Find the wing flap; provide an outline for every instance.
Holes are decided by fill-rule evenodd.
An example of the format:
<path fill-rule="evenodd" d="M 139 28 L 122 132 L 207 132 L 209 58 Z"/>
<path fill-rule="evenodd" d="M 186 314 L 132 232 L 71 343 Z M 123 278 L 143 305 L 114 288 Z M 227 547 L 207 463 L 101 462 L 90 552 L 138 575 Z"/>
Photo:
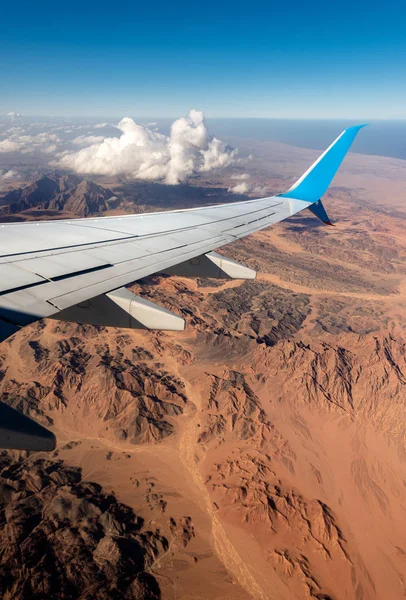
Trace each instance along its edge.
<path fill-rule="evenodd" d="M 52 270 L 46 271 L 49 266 L 47 260 L 56 261 L 66 267 L 63 278 L 53 281 L 39 279 L 44 283 L 31 288 L 0 296 L 0 314 L 18 323 L 24 324 L 38 318 L 46 317 L 71 306 L 129 284 L 137 280 L 218 248 L 250 233 L 259 230 L 284 219 L 308 206 L 308 202 L 290 199 L 285 200 L 269 198 L 232 205 L 234 214 L 231 218 L 228 211 L 230 205 L 218 205 L 201 211 L 210 222 L 199 227 L 189 227 L 167 234 L 133 237 L 127 242 L 110 242 L 97 246 L 73 248 L 61 253 L 34 258 L 36 270 L 40 271 L 42 260 L 44 265 L 43 273 L 52 274 Z M 104 268 L 96 268 L 94 271 L 76 274 L 82 259 L 86 265 L 92 264 L 91 258 L 98 260 Z M 0 277 L 3 268 L 9 265 L 0 264 Z M 18 262 L 30 265 L 30 260 Z M 69 263 L 73 272 L 67 273 Z M 216 213 L 219 218 L 213 222 Z M 167 217 L 164 212 L 161 217 Z"/>
<path fill-rule="evenodd" d="M 186 247 L 178 248 L 156 255 L 152 255 L 142 258 L 128 261 L 112 268 L 108 277 L 104 281 L 100 281 L 84 286 L 84 280 L 79 278 L 75 281 L 71 280 L 66 293 L 49 298 L 49 302 L 58 310 L 64 309 L 88 299 L 127 285 L 150 275 L 161 271 L 168 267 L 207 252 L 213 248 L 219 247 L 231 241 L 221 237 L 212 238 L 204 243 L 192 244 Z"/>
<path fill-rule="evenodd" d="M 0 293 L 6 293 L 10 290 L 42 283 L 44 283 L 44 279 L 38 275 L 13 264 L 5 264 L 1 265 L 0 274 Z"/>
<path fill-rule="evenodd" d="M 42 426 L 20 412 L 0 401 L 0 448 L 35 451 L 51 451 L 55 449 L 56 445 L 56 439 L 54 434 Z"/>
<path fill-rule="evenodd" d="M 212 251 L 230 242 L 283 220 L 317 202 L 334 175 L 360 127 L 353 127 L 343 132 L 291 189 L 284 194 L 261 199 L 159 213 L 67 221 L 58 221 L 3 224 L 0 228 L 0 318 L 7 319 L 11 325 L 22 325 L 36 319 L 45 317 L 89 299 L 110 292 L 144 277 L 169 268 Z"/>
<path fill-rule="evenodd" d="M 105 266 L 106 262 L 86 252 L 76 253 L 72 252 L 55 256 L 51 256 L 40 258 L 35 258 L 17 262 L 15 265 L 33 273 L 37 274 L 46 279 L 52 279 L 62 277 L 77 272 L 81 272 Z"/>

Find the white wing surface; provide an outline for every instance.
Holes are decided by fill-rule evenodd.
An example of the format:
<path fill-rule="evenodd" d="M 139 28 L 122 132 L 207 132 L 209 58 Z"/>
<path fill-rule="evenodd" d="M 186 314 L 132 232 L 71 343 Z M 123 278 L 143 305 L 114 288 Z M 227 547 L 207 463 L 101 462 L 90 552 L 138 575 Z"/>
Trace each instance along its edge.
<path fill-rule="evenodd" d="M 149 303 L 131 298 L 122 288 L 145 276 L 172 269 L 177 265 L 204 259 L 217 262 L 211 251 L 285 219 L 308 207 L 325 222 L 329 220 L 319 199 L 327 188 L 360 127 L 351 127 L 343 132 L 337 139 L 306 173 L 286 194 L 248 201 L 197 208 L 139 215 L 38 222 L 0 224 L 0 339 L 7 337 L 17 329 L 33 321 L 49 316 L 82 322 L 157 328 L 181 329 L 182 325 L 169 318 L 167 312 Z M 114 306 L 118 315 L 126 311 L 127 320 L 120 317 L 103 320 L 103 314 L 111 313 Z"/>
<path fill-rule="evenodd" d="M 181 330 L 185 326 L 182 318 L 131 293 L 125 286 L 152 273 L 165 272 L 206 277 L 230 277 L 253 278 L 255 272 L 217 254 L 212 251 L 308 208 L 325 223 L 330 223 L 320 199 L 328 187 L 360 127 L 352 127 L 344 131 L 289 191 L 278 196 L 214 206 L 150 214 L 58 221 L 0 224 L 0 341 L 27 324 L 47 316 L 76 322 L 126 327 Z M 11 407 L 0 402 L 0 447 L 30 450 L 54 450 L 56 443 L 54 434 Z"/>
<path fill-rule="evenodd" d="M 64 309 L 122 287 L 148 275 L 165 270 L 189 259 L 195 258 L 284 219 L 309 206 L 306 201 L 272 197 L 259 200 L 185 210 L 120 217 L 8 224 L 0 225 L 0 318 L 20 326 L 37 319 L 54 315 Z"/>

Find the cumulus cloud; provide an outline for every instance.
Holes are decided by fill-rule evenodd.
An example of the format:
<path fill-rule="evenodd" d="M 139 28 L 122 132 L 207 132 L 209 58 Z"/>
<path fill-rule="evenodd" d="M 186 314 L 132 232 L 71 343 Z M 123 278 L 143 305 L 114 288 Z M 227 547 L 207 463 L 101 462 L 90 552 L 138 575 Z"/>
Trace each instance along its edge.
<path fill-rule="evenodd" d="M 99 123 L 93 126 L 95 127 L 93 128 L 98 129 L 107 127 L 110 125 L 107 123 Z"/>
<path fill-rule="evenodd" d="M 250 175 L 245 173 L 240 173 L 242 174 L 236 174 L 231 176 L 231 179 L 239 180 L 244 181 L 249 179 L 250 177 Z"/>
<path fill-rule="evenodd" d="M 262 196 L 266 194 L 267 190 L 266 186 L 260 186 L 250 182 L 250 175 L 245 173 L 240 174 L 232 175 L 231 179 L 237 180 L 240 182 L 235 185 L 229 187 L 227 191 L 236 194 L 255 194 L 259 196 Z"/>
<path fill-rule="evenodd" d="M 17 142 L 10 139 L 5 139 L 1 141 L 0 142 L 0 153 L 12 152 L 16 152 L 20 149 L 20 145 Z"/>
<path fill-rule="evenodd" d="M 231 165 L 236 160 L 236 151 L 227 147 L 225 143 L 209 135 L 202 111 L 191 110 L 188 115 L 173 122 L 169 136 L 160 133 L 151 127 L 137 124 L 129 117 L 123 118 L 117 127 L 121 132 L 120 137 L 107 137 L 80 150 L 72 152 L 67 150 L 52 165 L 84 174 L 122 175 L 134 179 L 162 180 L 170 184 L 177 184 L 194 173 L 209 171 Z"/>
<path fill-rule="evenodd" d="M 57 134 L 45 132 L 35 135 L 27 135 L 22 127 L 12 127 L 6 131 L 6 137 L 0 141 L 0 153 L 19 152 L 24 154 L 31 153 L 38 151 L 42 153 L 53 153 L 57 150 L 58 144 L 62 141 Z"/>
<path fill-rule="evenodd" d="M 250 190 L 249 186 L 245 181 L 234 186 L 228 187 L 228 191 L 233 193 L 236 194 L 245 194 L 249 192 Z"/>
<path fill-rule="evenodd" d="M 0 169 L 0 191 L 4 191 L 3 190 L 8 188 L 9 183 L 12 181 L 20 180 L 21 179 L 21 175 L 16 170 L 12 169 Z"/>
<path fill-rule="evenodd" d="M 4 181 L 20 178 L 19 174 L 16 170 L 12 169 L 7 169 L 9 170 L 0 170 L 0 179 Z"/>
<path fill-rule="evenodd" d="M 22 124 L 23 120 L 22 119 L 22 115 L 19 114 L 19 113 L 12 111 L 10 111 L 7 115 L 9 119 L 9 122 L 13 124 Z"/>
<path fill-rule="evenodd" d="M 76 145 L 84 145 L 84 146 L 102 142 L 105 138 L 102 136 L 78 136 L 72 140 L 72 143 Z"/>

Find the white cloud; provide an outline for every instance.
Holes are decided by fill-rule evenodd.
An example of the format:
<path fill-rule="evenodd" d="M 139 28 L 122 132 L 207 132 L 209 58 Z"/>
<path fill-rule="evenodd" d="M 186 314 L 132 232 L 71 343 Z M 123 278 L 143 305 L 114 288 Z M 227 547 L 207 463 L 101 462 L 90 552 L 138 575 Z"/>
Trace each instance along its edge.
<path fill-rule="evenodd" d="M 99 123 L 95 125 L 94 126 L 95 130 L 96 129 L 108 127 L 110 125 L 107 123 Z"/>
<path fill-rule="evenodd" d="M 85 125 L 71 125 L 71 130 L 88 130 L 92 129 L 92 126 L 88 124 L 83 124 Z"/>
<path fill-rule="evenodd" d="M 105 138 L 102 136 L 78 136 L 72 140 L 72 143 L 76 145 L 89 145 L 102 142 Z"/>
<path fill-rule="evenodd" d="M 236 194 L 244 194 L 248 193 L 250 189 L 247 183 L 243 182 L 231 187 L 228 188 L 228 191 L 233 193 Z"/>
<path fill-rule="evenodd" d="M 5 139 L 1 141 L 0 142 L 0 153 L 15 152 L 16 152 L 20 150 L 20 144 L 17 142 L 10 139 Z"/>
<path fill-rule="evenodd" d="M 13 127 L 6 131 L 7 137 L 0 141 L 0 153 L 19 152 L 24 154 L 31 153 L 38 151 L 42 153 L 52 153 L 56 151 L 59 143 L 61 142 L 59 136 L 53 133 L 45 132 L 35 135 L 27 135 L 21 127 Z"/>
<path fill-rule="evenodd" d="M 6 190 L 8 187 L 9 182 L 12 181 L 21 180 L 21 175 L 16 170 L 12 169 L 0 169 L 0 191 Z"/>
<path fill-rule="evenodd" d="M 265 186 L 256 185 L 250 182 L 250 175 L 242 173 L 231 176 L 231 179 L 241 181 L 234 186 L 230 186 L 227 191 L 236 194 L 254 194 L 258 195 L 258 197 L 266 195 L 267 189 Z"/>
<path fill-rule="evenodd" d="M 251 177 L 249 176 L 251 175 L 244 173 L 240 174 L 236 174 L 231 176 L 231 179 L 240 180 L 242 181 L 247 180 Z"/>
<path fill-rule="evenodd" d="M 20 126 L 17 126 L 13 125 L 6 130 L 5 134 L 24 134 L 25 132 L 24 128 Z"/>
<path fill-rule="evenodd" d="M 4 181 L 6 180 L 10 180 L 20 178 L 20 176 L 18 172 L 15 170 L 12 169 L 8 170 L 0 170 L 0 179 Z"/>
<path fill-rule="evenodd" d="M 202 112 L 191 110 L 187 116 L 174 121 L 169 137 L 149 127 L 137 124 L 129 117 L 123 118 L 117 127 L 123 133 L 118 137 L 106 137 L 101 141 L 90 146 L 74 152 L 64 152 L 52 165 L 85 174 L 123 175 L 133 179 L 163 180 L 170 184 L 176 184 L 184 180 L 190 175 L 197 172 L 203 172 L 228 166 L 235 161 L 236 151 L 228 148 L 224 142 L 209 136 Z"/>
<path fill-rule="evenodd" d="M 22 124 L 23 120 L 22 121 L 22 117 L 19 113 L 12 111 L 7 114 L 7 115 L 9 118 L 9 122 L 10 122 L 14 124 Z"/>

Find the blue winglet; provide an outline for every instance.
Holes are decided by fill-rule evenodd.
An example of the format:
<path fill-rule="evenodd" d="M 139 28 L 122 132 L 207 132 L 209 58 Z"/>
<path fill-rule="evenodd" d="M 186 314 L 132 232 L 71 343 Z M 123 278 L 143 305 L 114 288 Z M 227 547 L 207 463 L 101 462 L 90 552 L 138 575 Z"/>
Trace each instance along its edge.
<path fill-rule="evenodd" d="M 364 125 L 360 125 L 350 127 L 343 131 L 333 143 L 329 147 L 293 186 L 286 192 L 279 195 L 288 198 L 293 198 L 310 202 L 316 202 L 323 196 L 334 177 L 345 156 L 358 132 Z"/>

